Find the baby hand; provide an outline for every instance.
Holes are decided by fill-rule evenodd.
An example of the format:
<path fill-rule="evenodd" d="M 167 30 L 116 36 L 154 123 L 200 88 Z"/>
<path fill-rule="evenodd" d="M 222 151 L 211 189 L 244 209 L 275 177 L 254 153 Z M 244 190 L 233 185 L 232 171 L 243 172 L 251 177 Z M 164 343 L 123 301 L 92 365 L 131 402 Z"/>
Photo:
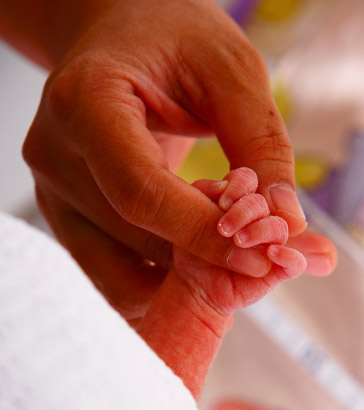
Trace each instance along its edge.
<path fill-rule="evenodd" d="M 311 259 L 316 270 L 323 272 L 332 270 L 336 255 L 334 247 L 327 239 L 319 235 L 307 232 L 295 238 L 293 244 L 296 249 L 284 247 L 288 237 L 287 228 L 283 220 L 270 216 L 267 204 L 255 191 L 257 187 L 257 178 L 251 170 L 239 169 L 228 174 L 227 181 L 216 182 L 207 180 L 199 181 L 193 184 L 221 207 L 225 212 L 218 223 L 218 231 L 225 236 L 233 236 L 236 244 L 231 253 L 237 252 L 239 259 L 238 263 L 243 266 L 250 264 L 250 268 L 255 267 L 258 277 L 252 277 L 207 262 L 174 246 L 173 265 L 138 329 L 139 333 L 156 352 L 183 380 L 194 396 L 198 397 L 204 380 L 222 337 L 232 322 L 231 314 L 238 309 L 255 303 L 283 281 L 297 277 L 306 270 L 306 260 L 300 249 L 313 255 Z M 269 266 L 264 262 L 270 258 Z M 247 249 L 248 244 L 255 247 Z"/>
<path fill-rule="evenodd" d="M 295 259 L 295 253 L 288 248 L 299 250 L 305 256 L 307 263 L 305 273 L 315 276 L 325 276 L 332 272 L 337 262 L 337 253 L 333 244 L 324 236 L 308 231 L 304 232 L 296 237 L 288 238 L 287 226 L 284 220 L 275 216 L 270 216 L 268 205 L 263 197 L 255 193 L 258 185 L 258 180 L 255 172 L 248 168 L 240 168 L 230 172 L 223 181 L 201 180 L 195 182 L 194 186 L 200 190 L 212 200 L 219 205 L 220 209 L 227 211 L 218 222 L 218 230 L 221 235 L 227 237 L 233 237 L 235 244 L 242 249 L 253 246 L 258 249 L 264 248 L 256 245 L 270 242 L 269 246 L 264 247 L 265 253 L 272 262 L 287 268 Z M 287 244 L 289 248 L 281 246 Z"/>
<path fill-rule="evenodd" d="M 289 235 L 287 223 L 280 217 L 270 215 L 270 211 L 267 203 L 263 196 L 255 193 L 258 186 L 258 180 L 255 172 L 248 168 L 240 168 L 230 172 L 223 181 L 201 180 L 195 182 L 194 186 L 200 190 L 212 200 L 217 203 L 221 209 L 226 211 L 217 224 L 217 228 L 220 234 L 226 237 L 233 237 L 236 246 L 240 248 L 248 248 L 255 247 L 268 256 L 271 261 L 287 269 L 292 269 L 296 271 L 297 258 L 301 259 L 300 268 L 304 259 L 294 250 L 290 250 L 283 247 L 286 243 Z M 263 269 L 259 272 L 253 272 L 255 277 L 263 276 L 268 272 Z M 262 244 L 275 244 L 268 247 L 256 246 Z M 238 255 L 240 260 L 242 255 L 240 251 Z"/>
<path fill-rule="evenodd" d="M 244 168 L 230 172 L 227 177 L 227 183 L 207 180 L 197 181 L 194 185 L 227 212 L 223 215 L 218 223 L 218 230 L 224 236 L 233 236 L 236 245 L 245 248 L 249 242 L 258 251 L 265 254 L 271 262 L 270 268 L 262 270 L 260 277 L 251 277 L 209 264 L 194 256 L 175 248 L 174 257 L 174 270 L 189 286 L 196 294 L 201 296 L 208 304 L 223 314 L 231 314 L 237 309 L 250 305 L 256 302 L 268 293 L 276 286 L 283 281 L 300 276 L 307 268 L 306 260 L 300 249 L 305 253 L 314 251 L 315 258 L 311 258 L 315 262 L 314 270 L 316 275 L 323 275 L 331 272 L 336 262 L 336 251 L 332 244 L 323 236 L 310 232 L 306 232 L 294 239 L 292 248 L 285 247 L 288 237 L 288 231 L 285 222 L 279 217 L 270 216 L 268 206 L 261 196 L 254 193 L 257 187 L 257 178 L 253 171 Z M 248 234 L 248 240 L 242 242 L 239 238 L 241 232 Z M 228 220 L 231 228 L 228 235 L 223 227 Z M 241 258 L 240 263 L 244 263 L 245 259 Z M 325 262 L 330 259 L 329 265 Z M 251 263 L 247 257 L 246 262 Z"/>

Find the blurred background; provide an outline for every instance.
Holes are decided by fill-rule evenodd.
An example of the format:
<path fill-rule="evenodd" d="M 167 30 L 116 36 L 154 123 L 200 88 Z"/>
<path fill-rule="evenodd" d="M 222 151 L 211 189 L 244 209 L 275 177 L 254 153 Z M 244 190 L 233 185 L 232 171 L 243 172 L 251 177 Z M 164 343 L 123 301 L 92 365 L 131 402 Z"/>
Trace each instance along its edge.
<path fill-rule="evenodd" d="M 296 162 L 296 179 L 299 186 L 326 212 L 336 221 L 359 243 L 364 246 L 364 74 L 364 50 L 361 40 L 364 34 L 362 19 L 364 12 L 364 3 L 359 0 L 223 0 L 219 1 L 237 22 L 242 26 L 251 42 L 263 53 L 270 71 L 272 89 L 279 109 L 286 123 L 295 152 Z M 181 176 L 191 182 L 198 177 L 220 178 L 229 168 L 215 140 L 199 142 L 181 170 Z M 199 167 L 198 156 L 205 166 Z"/>
<path fill-rule="evenodd" d="M 333 276 L 323 279 L 304 277 L 280 287 L 270 299 L 285 310 L 304 331 L 360 385 L 364 385 L 364 109 L 364 63 L 363 30 L 364 2 L 360 0 L 220 0 L 218 1 L 244 30 L 251 41 L 265 56 L 270 71 L 272 88 L 279 108 L 285 120 L 296 153 L 296 179 L 301 189 L 303 205 L 311 228 L 332 238 L 339 251 L 339 265 Z M 271 335 L 248 315 L 244 313 L 236 317 L 234 329 L 227 336 L 209 377 L 200 405 L 202 409 L 210 409 L 216 402 L 230 399 L 247 401 L 271 408 L 298 410 L 339 410 L 344 408 L 363 410 L 363 407 L 343 405 L 317 382 L 317 374 L 304 368 L 307 351 L 302 350 L 298 358 L 290 357 L 282 346 L 273 343 Z M 21 145 L 37 109 L 46 73 L 21 57 L 0 41 L 0 210 L 18 216 L 43 229 L 47 229 L 37 210 L 33 196 L 33 185 L 29 170 L 21 158 Z M 198 142 L 180 170 L 180 176 L 189 182 L 201 178 L 221 178 L 229 169 L 215 138 Z M 330 386 L 339 391 L 338 381 L 333 376 Z"/>
<path fill-rule="evenodd" d="M 19 55 L 0 40 L 0 171 L 0 210 L 23 218 L 45 229 L 45 225 L 37 210 L 34 199 L 32 178 L 29 170 L 21 157 L 21 147 L 37 109 L 46 75 L 44 71 Z"/>

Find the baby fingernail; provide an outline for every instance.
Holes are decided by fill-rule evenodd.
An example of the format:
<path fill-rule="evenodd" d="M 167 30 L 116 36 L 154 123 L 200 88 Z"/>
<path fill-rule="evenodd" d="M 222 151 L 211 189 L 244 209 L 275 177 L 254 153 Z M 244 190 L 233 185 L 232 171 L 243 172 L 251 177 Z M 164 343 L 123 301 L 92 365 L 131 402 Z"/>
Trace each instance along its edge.
<path fill-rule="evenodd" d="M 235 246 L 230 253 L 227 259 L 227 265 L 233 270 L 240 273 L 255 277 L 260 277 L 265 276 L 268 272 L 271 266 L 271 262 L 267 259 L 268 258 L 256 249 L 242 249 Z"/>
<path fill-rule="evenodd" d="M 219 205 L 222 209 L 227 211 L 233 204 L 233 200 L 230 198 L 224 196 L 224 195 L 220 198 L 219 203 Z"/>
<path fill-rule="evenodd" d="M 267 252 L 268 257 L 274 257 L 272 258 L 278 257 L 280 256 L 282 252 L 282 248 L 285 248 L 281 245 L 271 244 L 268 249 Z"/>
<path fill-rule="evenodd" d="M 218 229 L 221 234 L 226 237 L 229 237 L 233 234 L 231 234 L 233 231 L 233 227 L 232 223 L 227 220 L 225 220 L 223 219 L 222 221 L 218 223 Z"/>
<path fill-rule="evenodd" d="M 250 238 L 248 234 L 247 233 L 243 231 L 239 231 L 239 232 L 235 234 L 234 239 L 235 243 L 239 246 L 243 246 L 248 244 L 249 242 L 249 238 Z"/>
<path fill-rule="evenodd" d="M 216 184 L 216 189 L 220 191 L 222 191 L 227 187 L 228 183 L 229 182 L 225 180 L 223 181 L 217 181 Z"/>
<path fill-rule="evenodd" d="M 292 187 L 286 184 L 284 186 L 283 184 L 274 186 L 270 189 L 270 193 L 273 204 L 275 207 L 277 212 L 282 212 L 290 214 L 299 219 L 305 220 L 306 219 L 302 208 L 298 200 L 296 192 L 292 188 Z"/>

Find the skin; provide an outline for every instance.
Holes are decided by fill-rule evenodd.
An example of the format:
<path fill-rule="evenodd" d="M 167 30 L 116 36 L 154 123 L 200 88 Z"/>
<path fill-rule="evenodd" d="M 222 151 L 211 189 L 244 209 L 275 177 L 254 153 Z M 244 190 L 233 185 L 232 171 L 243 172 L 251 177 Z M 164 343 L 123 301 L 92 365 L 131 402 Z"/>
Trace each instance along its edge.
<path fill-rule="evenodd" d="M 298 235 L 307 227 L 295 193 L 293 154 L 286 129 L 271 95 L 267 70 L 262 57 L 249 43 L 240 29 L 212 0 L 36 0 L 0 0 L 0 35 L 24 54 L 50 71 L 39 108 L 24 145 L 23 154 L 34 175 L 38 201 L 45 216 L 59 239 L 112 304 L 130 321 L 142 317 L 172 264 L 172 244 L 218 267 L 249 275 L 257 274 L 245 260 L 256 256 L 257 250 L 249 248 L 258 238 L 251 238 L 243 252 L 238 238 L 220 235 L 215 227 L 224 212 L 201 191 L 177 178 L 174 173 L 193 143 L 193 138 L 216 134 L 233 169 L 245 166 L 252 168 L 259 177 L 258 193 L 264 197 L 272 215 L 281 217 L 286 221 L 290 236 Z M 231 258 L 232 251 L 246 257 Z"/>
<path fill-rule="evenodd" d="M 152 348 L 183 381 L 197 400 L 208 372 L 224 335 L 232 325 L 232 315 L 236 310 L 250 305 L 258 301 L 283 281 L 298 277 L 308 268 L 304 252 L 310 252 L 313 241 L 316 252 L 327 253 L 334 263 L 336 259 L 335 250 L 328 240 L 320 235 L 306 231 L 294 244 L 298 249 L 271 244 L 264 248 L 270 262 L 268 272 L 262 271 L 255 279 L 205 262 L 201 259 L 178 248 L 174 247 L 174 263 L 145 316 L 139 324 L 138 332 Z M 211 199 L 218 203 L 227 187 L 213 181 L 205 180 L 194 183 Z M 281 236 L 277 230 L 275 237 L 269 231 L 269 227 L 275 230 L 275 223 L 271 223 L 270 216 L 265 216 L 260 221 L 266 220 L 268 229 L 264 233 L 253 223 L 252 231 L 257 230 L 260 244 L 267 243 L 272 237 L 273 242 L 281 242 Z M 252 195 L 251 175 L 238 170 L 230 173 L 231 182 L 236 179 L 248 182 L 242 190 L 243 196 Z M 234 226 L 241 226 L 241 221 L 245 222 L 245 216 L 234 213 L 232 205 L 222 218 L 231 218 Z M 319 264 L 316 268 L 316 273 L 323 275 L 329 273 Z"/>
<path fill-rule="evenodd" d="M 226 403 L 222 403 L 213 409 L 214 410 L 266 410 L 259 407 L 258 407 L 241 403 L 235 402 L 224 402 Z"/>
<path fill-rule="evenodd" d="M 230 326 L 233 311 L 256 301 L 282 281 L 297 276 L 305 270 L 311 274 L 322 275 L 329 273 L 335 265 L 335 253 L 327 239 L 308 232 L 301 234 L 307 225 L 295 194 L 293 155 L 287 132 L 270 93 L 268 74 L 263 59 L 249 43 L 240 30 L 212 0 L 32 0 L 0 0 L 0 35 L 25 55 L 51 72 L 45 87 L 40 106 L 24 145 L 23 154 L 34 175 L 39 205 L 57 236 L 111 303 L 138 329 L 140 334 L 179 376 L 197 399 L 222 337 Z M 191 186 L 178 179 L 174 174 L 193 143 L 193 137 L 202 137 L 216 134 L 234 170 L 244 165 L 253 169 L 259 177 L 259 185 L 242 194 L 238 174 L 230 173 L 222 194 L 218 188 Z M 233 223 L 233 231 L 226 232 L 222 218 L 226 210 Z M 238 266 L 230 264 L 232 251 L 240 255 Z M 239 210 L 248 208 L 254 211 L 240 219 Z M 289 235 L 294 238 L 290 248 L 284 247 Z M 250 195 L 246 203 L 238 202 L 243 195 Z M 307 267 L 302 254 L 293 248 L 301 250 L 308 261 Z M 252 203 L 263 205 L 254 210 Z M 256 189 L 266 202 L 255 194 Z"/>

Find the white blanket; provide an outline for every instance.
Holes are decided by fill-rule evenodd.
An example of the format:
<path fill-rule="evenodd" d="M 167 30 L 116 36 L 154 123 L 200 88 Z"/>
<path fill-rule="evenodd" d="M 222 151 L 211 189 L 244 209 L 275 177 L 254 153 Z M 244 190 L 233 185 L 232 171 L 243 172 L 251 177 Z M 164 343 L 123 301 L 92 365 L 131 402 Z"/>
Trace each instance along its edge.
<path fill-rule="evenodd" d="M 182 410 L 197 409 L 194 400 L 179 378 L 159 359 L 117 313 L 113 311 L 67 253 L 53 240 L 22 222 L 0 213 L 0 410 L 111 410 L 115 409 L 136 410 Z"/>

